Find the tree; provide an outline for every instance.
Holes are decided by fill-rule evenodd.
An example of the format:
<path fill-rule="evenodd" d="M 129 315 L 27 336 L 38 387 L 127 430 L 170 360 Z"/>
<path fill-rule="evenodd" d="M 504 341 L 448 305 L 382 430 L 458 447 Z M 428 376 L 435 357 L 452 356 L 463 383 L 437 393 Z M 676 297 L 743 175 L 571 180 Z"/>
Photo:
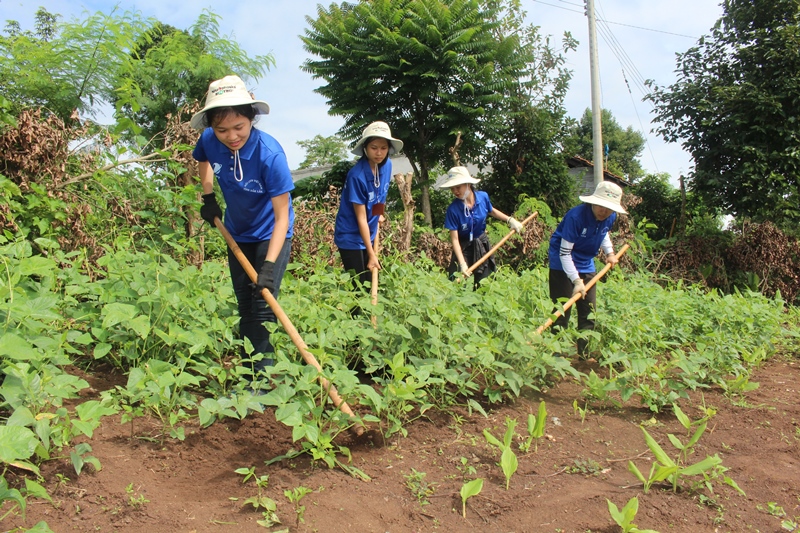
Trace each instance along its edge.
<path fill-rule="evenodd" d="M 695 46 L 677 56 L 677 81 L 665 89 L 651 84 L 652 93 L 647 97 L 654 103 L 656 118 L 661 124 L 656 131 L 668 142 L 679 142 L 693 156 L 695 166 L 688 185 L 707 205 L 720 208 L 727 214 L 761 220 L 772 219 L 780 225 L 800 222 L 800 129 L 797 118 L 800 114 L 800 83 L 796 74 L 800 71 L 800 4 L 795 0 L 724 0 L 722 16 L 713 27 L 709 36 L 702 37 Z"/>
<path fill-rule="evenodd" d="M 506 95 L 521 84 L 534 85 L 528 73 L 535 58 L 531 49 L 522 45 L 519 34 L 505 29 L 502 24 L 507 11 L 519 11 L 519 1 L 485 0 L 370 0 L 318 8 L 317 19 L 306 17 L 309 27 L 301 38 L 307 51 L 321 59 L 304 61 L 302 69 L 327 83 L 315 90 L 327 99 L 331 113 L 346 118 L 340 133 L 345 139 L 356 139 L 367 124 L 376 120 L 388 121 L 394 135 L 405 141 L 404 152 L 409 159 L 422 189 L 422 210 L 427 224 L 431 222 L 429 195 L 430 171 L 436 164 L 450 165 L 448 149 L 454 142 L 458 131 L 463 132 L 462 159 L 466 161 L 477 159 L 486 152 L 486 143 L 500 127 Z"/>
<path fill-rule="evenodd" d="M 648 231 L 650 237 L 656 240 L 667 238 L 673 234 L 673 228 L 681 229 L 679 225 L 681 212 L 681 192 L 671 184 L 667 173 L 647 174 L 626 192 L 641 197 L 641 202 L 628 210 L 631 216 L 636 222 L 646 219 L 656 225 L 656 229 Z"/>
<path fill-rule="evenodd" d="M 134 49 L 128 59 L 118 71 L 118 78 L 112 98 L 119 115 L 131 135 L 137 134 L 149 139 L 157 138 L 165 130 L 168 115 L 177 113 L 184 105 L 203 100 L 210 82 L 232 73 L 239 75 L 244 81 L 260 79 L 276 62 L 271 54 L 252 58 L 231 38 L 221 35 L 219 31 L 219 15 L 204 10 L 190 28 L 184 31 L 156 22 L 138 38 Z M 155 142 L 155 147 L 160 147 L 161 142 Z"/>
<path fill-rule="evenodd" d="M 313 139 L 297 141 L 298 145 L 306 150 L 306 157 L 297 168 L 302 169 L 320 166 L 332 165 L 349 157 L 344 140 L 340 136 L 336 135 L 325 137 L 318 134 Z"/>
<path fill-rule="evenodd" d="M 59 17 L 41 8 L 36 12 L 36 32 L 20 31 L 19 25 L 13 21 L 7 22 L 7 36 L 0 36 L 0 93 L 11 99 L 17 112 L 24 107 L 40 107 L 68 122 L 76 111 L 90 117 L 95 116 L 102 101 L 109 101 L 118 69 L 126 60 L 138 37 L 147 25 L 137 14 L 128 12 L 117 14 L 115 9 L 110 14 L 96 13 L 81 21 L 59 23 Z"/>
<path fill-rule="evenodd" d="M 623 129 L 609 110 L 603 109 L 601 114 L 602 136 L 603 145 L 608 147 L 607 160 L 604 165 L 605 169 L 617 175 L 625 177 L 628 181 L 634 182 L 644 176 L 644 171 L 639 160 L 645 144 L 645 140 L 642 134 L 629 126 Z M 563 146 L 564 155 L 570 156 L 579 156 L 590 161 L 593 161 L 593 139 L 592 114 L 591 109 L 587 109 L 579 122 L 573 124 Z"/>

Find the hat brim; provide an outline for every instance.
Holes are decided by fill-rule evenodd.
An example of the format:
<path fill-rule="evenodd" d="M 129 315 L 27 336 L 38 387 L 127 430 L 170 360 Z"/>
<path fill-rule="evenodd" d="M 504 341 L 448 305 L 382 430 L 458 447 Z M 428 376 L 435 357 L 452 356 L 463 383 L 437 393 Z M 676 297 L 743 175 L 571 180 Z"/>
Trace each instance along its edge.
<path fill-rule="evenodd" d="M 583 202 L 604 207 L 621 214 L 628 214 L 626 210 L 619 204 L 613 203 L 603 198 L 600 198 L 593 195 L 588 196 L 579 196 L 579 199 Z"/>
<path fill-rule="evenodd" d="M 476 184 L 480 182 L 480 179 L 471 177 L 463 176 L 456 176 L 447 179 L 436 187 L 439 189 L 447 189 L 463 184 Z"/>
<path fill-rule="evenodd" d="M 250 100 L 246 102 L 236 99 L 223 100 L 219 98 L 213 105 L 205 107 L 191 118 L 190 125 L 193 129 L 201 130 L 205 128 L 204 121 L 206 112 L 211 109 L 222 107 L 232 107 L 251 104 L 255 109 L 257 115 L 264 115 L 269 114 L 270 109 L 268 104 L 264 101 L 260 100 Z"/>
<path fill-rule="evenodd" d="M 385 138 L 390 144 L 390 149 L 389 156 L 400 152 L 403 147 L 403 141 L 391 137 L 387 137 L 379 135 L 371 135 L 366 137 L 363 137 L 359 140 L 351 151 L 352 154 L 360 157 L 364 155 L 363 146 L 364 142 L 369 138 Z"/>

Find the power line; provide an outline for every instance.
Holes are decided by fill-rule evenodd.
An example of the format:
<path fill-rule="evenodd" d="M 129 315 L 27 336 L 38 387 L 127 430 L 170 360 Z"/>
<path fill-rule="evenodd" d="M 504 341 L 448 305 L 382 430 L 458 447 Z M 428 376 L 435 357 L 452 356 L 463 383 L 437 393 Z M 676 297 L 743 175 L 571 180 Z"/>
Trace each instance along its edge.
<path fill-rule="evenodd" d="M 699 37 L 679 33 L 634 25 L 601 19 L 596 19 L 607 24 L 612 24 L 629 27 L 642 30 L 665 34 L 697 40 Z M 563 0 L 558 0 L 563 3 L 582 8 L 581 10 L 576 10 L 542 1 L 543 0 L 531 0 L 534 2 L 571 12 L 585 15 L 585 11 L 582 4 L 567 2 Z"/>

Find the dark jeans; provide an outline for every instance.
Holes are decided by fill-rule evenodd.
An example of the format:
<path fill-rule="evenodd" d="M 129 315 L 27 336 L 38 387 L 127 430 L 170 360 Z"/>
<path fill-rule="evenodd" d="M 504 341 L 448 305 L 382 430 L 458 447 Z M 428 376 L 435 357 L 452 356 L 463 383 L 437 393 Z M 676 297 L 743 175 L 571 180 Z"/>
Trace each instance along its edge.
<path fill-rule="evenodd" d="M 277 322 L 275 314 L 262 297 L 254 297 L 252 283 L 246 272 L 230 249 L 228 249 L 228 255 L 229 267 L 234 290 L 237 300 L 240 319 L 239 328 L 241 337 L 249 339 L 254 348 L 254 353 L 263 354 L 273 354 L 274 349 L 269 340 L 269 333 L 263 322 Z M 262 241 L 254 243 L 237 243 L 239 247 L 257 273 L 265 261 L 270 241 Z M 281 282 L 289 261 L 291 246 L 291 239 L 287 238 L 275 262 L 274 276 L 275 282 L 275 288 L 272 294 L 277 299 L 279 295 Z M 271 357 L 265 357 L 255 364 L 253 369 L 256 373 L 275 363 Z"/>
<path fill-rule="evenodd" d="M 578 330 L 595 330 L 595 320 L 589 316 L 596 309 L 596 296 L 595 285 L 587 291 L 586 298 L 578 299 L 575 304 L 578 314 Z M 549 288 L 551 300 L 557 304 L 558 298 L 572 298 L 573 285 L 564 271 L 560 270 L 550 269 L 549 274 Z M 553 326 L 555 329 L 568 327 L 571 312 L 571 308 L 556 320 Z M 586 339 L 578 339 L 578 351 L 579 355 L 585 354 L 587 343 Z M 580 273 L 580 277 L 586 282 L 592 279 L 596 273 Z"/>
<path fill-rule="evenodd" d="M 345 271 L 353 273 L 353 288 L 355 291 L 358 287 L 357 278 L 362 285 L 372 280 L 372 274 L 367 268 L 369 257 L 367 251 L 359 249 L 353 250 L 339 249 L 340 255 Z"/>

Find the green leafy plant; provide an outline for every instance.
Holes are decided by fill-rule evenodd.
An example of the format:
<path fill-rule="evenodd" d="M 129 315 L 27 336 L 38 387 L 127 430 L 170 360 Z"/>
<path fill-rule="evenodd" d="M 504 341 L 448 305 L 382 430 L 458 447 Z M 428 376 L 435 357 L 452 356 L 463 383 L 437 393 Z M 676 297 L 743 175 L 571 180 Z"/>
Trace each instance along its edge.
<path fill-rule="evenodd" d="M 647 477 L 643 475 L 632 461 L 628 461 L 628 469 L 643 485 L 646 494 L 654 483 L 666 481 L 671 484 L 673 491 L 676 491 L 681 479 L 696 476 L 703 477 L 698 481 L 691 484 L 690 490 L 695 490 L 701 486 L 713 493 L 713 481 L 720 479 L 743 495 L 745 494 L 738 486 L 735 481 L 725 474 L 727 468 L 722 465 L 722 461 L 717 454 L 691 464 L 686 464 L 689 456 L 692 452 L 693 448 L 704 432 L 707 424 L 707 419 L 703 418 L 693 423 L 677 405 L 673 409 L 680 423 L 689 431 L 692 425 L 697 424 L 698 428 L 685 444 L 677 437 L 672 434 L 668 434 L 668 438 L 678 452 L 674 459 L 669 456 L 645 429 L 641 427 L 647 445 L 655 457 Z"/>
<path fill-rule="evenodd" d="M 501 451 L 500 465 L 506 479 L 506 490 L 508 490 L 511 477 L 516 471 L 518 467 L 518 459 L 512 448 L 512 442 L 515 435 L 516 420 L 506 417 L 506 430 L 502 442 L 495 437 L 486 429 L 483 430 L 483 434 L 488 443 L 497 448 Z M 543 402 L 540 406 L 540 413 L 543 408 Z"/>
<path fill-rule="evenodd" d="M 523 453 L 527 453 L 530 449 L 531 444 L 533 443 L 534 439 L 539 439 L 544 436 L 547 413 L 544 401 L 541 401 L 538 408 L 538 414 L 533 416 L 532 412 L 528 414 L 527 423 L 527 431 L 528 435 L 526 440 L 520 445 L 520 449 Z M 534 450 L 538 452 L 538 443 Z"/>
<path fill-rule="evenodd" d="M 273 499 L 266 496 L 265 492 L 269 483 L 269 475 L 257 475 L 255 471 L 255 467 L 246 468 L 242 467 L 235 470 L 235 473 L 243 476 L 243 484 L 252 479 L 257 489 L 257 494 L 246 499 L 242 505 L 252 505 L 255 510 L 262 513 L 262 519 L 256 522 L 263 527 L 270 527 L 281 522 L 276 514 L 277 504 Z"/>
<path fill-rule="evenodd" d="M 462 501 L 462 517 L 466 518 L 466 502 L 470 497 L 478 495 L 481 491 L 483 487 L 483 478 L 478 478 L 463 484 L 460 490 L 460 494 Z"/>
<path fill-rule="evenodd" d="M 435 492 L 436 483 L 426 481 L 427 472 L 419 472 L 412 468 L 411 473 L 404 475 L 405 483 L 406 486 L 422 507 L 429 504 L 428 498 L 432 496 Z"/>
<path fill-rule="evenodd" d="M 145 498 L 144 494 L 138 492 L 138 490 L 134 488 L 134 483 L 132 482 L 126 486 L 125 490 L 128 497 L 128 505 L 135 509 L 139 509 L 143 507 L 146 503 L 149 503 L 149 500 Z"/>
<path fill-rule="evenodd" d="M 300 501 L 307 495 L 313 492 L 312 489 L 302 486 L 295 487 L 297 488 L 284 490 L 284 494 L 292 505 L 294 506 L 297 524 L 304 523 L 304 519 L 305 505 L 300 505 Z"/>
<path fill-rule="evenodd" d="M 637 497 L 632 497 L 621 510 L 607 498 L 608 510 L 614 522 L 622 528 L 623 533 L 658 533 L 654 530 L 649 530 L 639 529 L 633 522 L 638 511 L 639 502 Z"/>

